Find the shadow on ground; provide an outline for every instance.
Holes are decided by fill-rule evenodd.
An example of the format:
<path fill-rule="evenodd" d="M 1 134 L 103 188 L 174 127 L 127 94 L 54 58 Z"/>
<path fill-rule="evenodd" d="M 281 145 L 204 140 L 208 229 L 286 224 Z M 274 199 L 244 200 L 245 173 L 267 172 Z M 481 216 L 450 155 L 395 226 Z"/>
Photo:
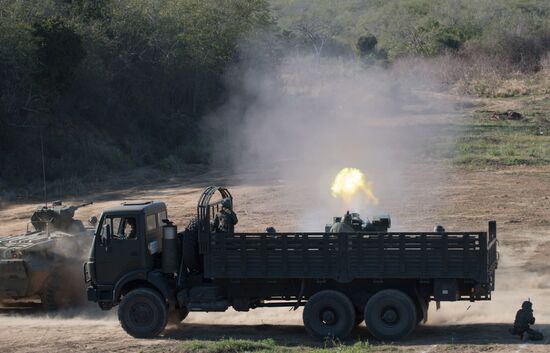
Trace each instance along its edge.
<path fill-rule="evenodd" d="M 168 339 L 184 340 L 217 340 L 225 338 L 245 339 L 252 340 L 274 339 L 279 345 L 288 346 L 307 346 L 316 347 L 323 346 L 323 343 L 308 336 L 303 327 L 299 325 L 233 325 L 183 324 L 179 327 L 168 327 L 163 336 Z M 516 336 L 512 336 L 507 332 L 511 324 L 495 323 L 478 323 L 480 324 L 450 325 L 421 325 L 408 337 L 395 343 L 401 346 L 460 344 L 484 345 L 503 344 L 520 344 L 525 343 Z M 358 340 L 370 342 L 374 344 L 383 343 L 394 343 L 392 342 L 381 342 L 372 337 L 364 325 L 352 331 L 346 343 L 352 343 Z M 533 327 L 544 333 L 546 339 L 533 344 L 547 344 L 550 337 L 550 324 L 543 324 Z"/>

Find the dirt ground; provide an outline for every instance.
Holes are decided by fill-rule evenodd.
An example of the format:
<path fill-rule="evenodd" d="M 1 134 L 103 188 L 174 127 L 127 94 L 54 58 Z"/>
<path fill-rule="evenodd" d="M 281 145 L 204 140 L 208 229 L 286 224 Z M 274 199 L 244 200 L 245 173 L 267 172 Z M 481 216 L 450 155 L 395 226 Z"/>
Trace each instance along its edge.
<path fill-rule="evenodd" d="M 519 168 L 479 171 L 451 170 L 437 183 L 410 175 L 411 198 L 385 201 L 396 229 L 430 230 L 435 223 L 443 223 L 448 230 L 478 230 L 486 228 L 488 220 L 496 219 L 498 226 L 500 260 L 496 279 L 497 287 L 491 302 L 476 302 L 443 303 L 439 312 L 431 306 L 427 325 L 420 326 L 410 337 L 394 344 L 393 348 L 399 351 L 428 352 L 450 351 L 471 352 L 483 351 L 500 352 L 550 352 L 550 276 L 548 260 L 550 246 L 550 167 Z M 225 337 L 254 339 L 273 338 L 282 345 L 317 346 L 317 342 L 310 339 L 301 325 L 301 310 L 293 312 L 286 309 L 260 309 L 247 313 L 192 313 L 178 329 L 170 327 L 160 339 L 140 340 L 131 338 L 119 327 L 115 312 L 104 314 L 92 306 L 80 313 L 62 313 L 50 318 L 37 312 L 5 310 L 0 315 L 0 348 L 3 353 L 13 352 L 136 351 L 154 350 L 173 351 L 181 344 L 194 339 L 216 340 Z M 262 230 L 271 224 L 282 230 L 299 227 L 304 208 L 311 206 L 309 194 L 281 180 L 256 180 L 248 175 L 236 175 L 228 178 L 221 172 L 186 175 L 161 182 L 129 186 L 122 191 L 94 193 L 90 198 L 95 204 L 78 211 L 78 217 L 84 219 L 126 199 L 163 199 L 169 207 L 169 215 L 181 226 L 194 215 L 196 202 L 203 187 L 210 184 L 228 185 L 235 198 L 235 207 L 240 219 L 239 229 Z M 537 326 L 548 338 L 538 343 L 517 340 L 507 333 L 516 311 L 527 297 L 533 300 Z M 0 234 L 15 234 L 24 231 L 28 216 L 37 205 L 28 203 L 6 205 L 0 212 Z M 352 333 L 352 339 L 373 340 L 363 326 Z M 414 168 L 415 173 L 424 174 L 430 165 Z M 319 224 L 320 229 L 331 219 L 323 220 Z"/>

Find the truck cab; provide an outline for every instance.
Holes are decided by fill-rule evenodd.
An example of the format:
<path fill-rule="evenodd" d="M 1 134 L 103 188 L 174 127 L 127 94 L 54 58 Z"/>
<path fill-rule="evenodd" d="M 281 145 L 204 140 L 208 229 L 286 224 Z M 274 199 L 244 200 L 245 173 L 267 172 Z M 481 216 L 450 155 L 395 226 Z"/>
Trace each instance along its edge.
<path fill-rule="evenodd" d="M 137 280 L 146 281 L 149 276 L 149 272 L 155 268 L 159 261 L 162 248 L 162 223 L 168 218 L 166 206 L 163 202 L 155 201 L 135 201 L 123 203 L 119 206 L 106 209 L 102 214 L 97 226 L 90 254 L 89 260 L 85 265 L 85 279 L 90 285 L 88 289 L 88 299 L 99 302 L 100 307 L 107 309 L 117 302 L 117 297 L 121 295 L 125 284 L 133 282 Z"/>

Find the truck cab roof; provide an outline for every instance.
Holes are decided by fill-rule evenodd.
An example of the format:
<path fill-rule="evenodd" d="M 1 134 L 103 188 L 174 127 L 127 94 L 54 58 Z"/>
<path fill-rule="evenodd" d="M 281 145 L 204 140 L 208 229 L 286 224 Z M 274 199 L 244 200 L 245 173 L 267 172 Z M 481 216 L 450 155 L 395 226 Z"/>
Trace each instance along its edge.
<path fill-rule="evenodd" d="M 118 206 L 112 207 L 105 210 L 104 213 L 110 213 L 108 214 L 117 213 L 126 213 L 130 212 L 135 213 L 144 213 L 146 214 L 160 212 L 166 210 L 166 206 L 164 202 L 158 201 L 127 201 Z"/>

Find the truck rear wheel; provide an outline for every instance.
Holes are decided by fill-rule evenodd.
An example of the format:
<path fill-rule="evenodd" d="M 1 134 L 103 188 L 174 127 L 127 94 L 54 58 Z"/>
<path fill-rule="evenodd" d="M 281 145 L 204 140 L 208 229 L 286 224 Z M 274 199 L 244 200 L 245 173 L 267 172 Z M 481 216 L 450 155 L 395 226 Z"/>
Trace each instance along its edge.
<path fill-rule="evenodd" d="M 406 294 L 399 290 L 387 289 L 379 292 L 372 296 L 367 303 L 364 313 L 365 322 L 369 331 L 377 338 L 381 340 L 396 340 L 406 336 L 416 327 L 417 319 L 416 308 L 411 298 Z"/>
<path fill-rule="evenodd" d="M 351 331 L 355 324 L 355 309 L 352 303 L 348 297 L 340 292 L 332 290 L 324 290 L 315 294 L 309 299 L 304 308 L 303 315 L 303 320 L 306 331 L 311 335 L 319 339 L 332 338 L 344 339 Z"/>
<path fill-rule="evenodd" d="M 153 290 L 148 288 L 139 288 L 131 291 L 123 297 L 118 310 L 118 317 L 122 327 L 130 335 L 137 338 L 151 338 L 159 335 L 164 329 L 167 323 L 168 316 L 166 304 L 160 294 Z"/>

